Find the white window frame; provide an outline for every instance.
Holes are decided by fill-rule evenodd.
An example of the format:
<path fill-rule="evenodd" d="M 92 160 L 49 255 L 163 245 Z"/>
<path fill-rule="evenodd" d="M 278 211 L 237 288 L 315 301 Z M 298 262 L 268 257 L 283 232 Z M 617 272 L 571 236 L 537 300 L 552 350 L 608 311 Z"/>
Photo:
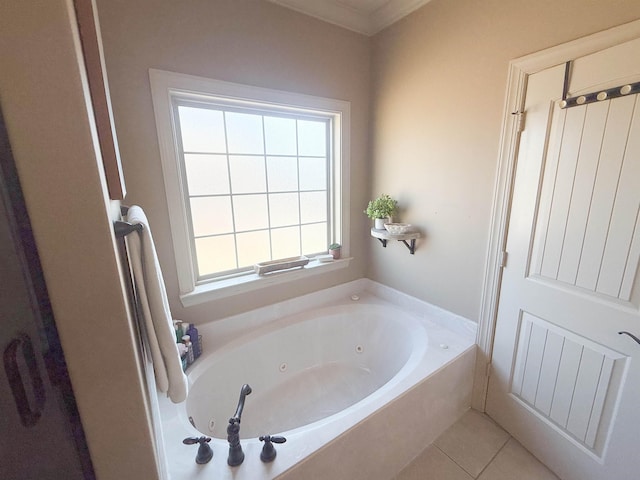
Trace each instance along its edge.
<path fill-rule="evenodd" d="M 233 83 L 150 68 L 149 72 L 168 210 L 181 299 L 184 307 L 273 285 L 295 281 L 308 276 L 349 266 L 349 238 L 350 106 L 349 102 Z M 186 198 L 180 156 L 178 151 L 172 102 L 174 98 L 197 100 L 206 100 L 212 96 L 224 98 L 249 105 L 257 103 L 274 106 L 294 113 L 316 111 L 331 115 L 333 141 L 331 142 L 333 163 L 331 170 L 333 187 L 331 197 L 333 224 L 328 227 L 334 231 L 334 236 L 342 245 L 342 260 L 326 263 L 311 261 L 307 267 L 264 277 L 252 273 L 215 279 L 205 282 L 198 282 L 193 260 L 195 256 L 190 235 Z"/>

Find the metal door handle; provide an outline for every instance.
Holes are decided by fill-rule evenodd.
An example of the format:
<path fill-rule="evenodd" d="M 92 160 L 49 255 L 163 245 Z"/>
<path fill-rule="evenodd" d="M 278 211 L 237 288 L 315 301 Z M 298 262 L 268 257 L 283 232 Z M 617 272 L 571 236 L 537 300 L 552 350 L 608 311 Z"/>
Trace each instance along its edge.
<path fill-rule="evenodd" d="M 629 332 L 625 331 L 621 331 L 617 333 L 619 334 L 623 334 L 627 335 L 633 339 L 633 340 L 639 344 L 640 344 L 640 338 L 634 335 Z"/>
<path fill-rule="evenodd" d="M 45 402 L 45 391 L 43 382 L 40 375 L 31 339 L 28 335 L 21 333 L 18 337 L 12 340 L 6 348 L 3 356 L 6 375 L 10 385 L 21 421 L 26 428 L 35 425 L 41 417 Z M 20 372 L 17 360 L 18 347 L 22 347 L 22 354 L 28 370 L 31 382 L 35 404 L 32 409 L 25 390 L 25 385 Z"/>

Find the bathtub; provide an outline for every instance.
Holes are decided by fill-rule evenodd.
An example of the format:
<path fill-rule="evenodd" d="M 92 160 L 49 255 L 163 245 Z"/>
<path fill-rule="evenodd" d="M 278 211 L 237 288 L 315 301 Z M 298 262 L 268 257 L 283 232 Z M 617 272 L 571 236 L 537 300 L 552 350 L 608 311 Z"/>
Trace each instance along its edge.
<path fill-rule="evenodd" d="M 354 282 L 231 318 L 199 325 L 206 351 L 188 370 L 189 393 L 186 402 L 176 405 L 159 397 L 163 450 L 170 480 L 205 478 L 244 480 L 316 478 L 349 479 L 391 479 L 405 465 L 469 408 L 475 355 L 475 324 L 366 279 Z M 240 433 L 245 460 L 238 468 L 226 465 L 228 447 L 226 430 L 229 418 L 235 413 L 241 386 L 246 383 L 252 387 L 252 393 L 246 397 Z M 212 436 L 213 459 L 207 465 L 197 465 L 194 460 L 198 447 L 182 445 L 182 438 L 203 435 Z M 262 444 L 257 437 L 268 434 L 285 436 L 288 442 L 276 446 L 278 454 L 274 462 L 266 464 L 259 460 Z"/>

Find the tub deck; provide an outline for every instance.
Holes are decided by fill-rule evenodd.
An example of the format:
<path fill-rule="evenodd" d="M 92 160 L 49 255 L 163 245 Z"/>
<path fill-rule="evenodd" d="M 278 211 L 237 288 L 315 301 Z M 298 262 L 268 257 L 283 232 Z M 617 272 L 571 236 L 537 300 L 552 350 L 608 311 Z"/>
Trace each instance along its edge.
<path fill-rule="evenodd" d="M 428 330 L 428 353 L 400 378 L 396 378 L 361 401 L 310 425 L 287 432 L 259 432 L 286 435 L 287 443 L 276 446 L 278 454 L 274 462 L 266 464 L 259 460 L 262 443 L 255 438 L 241 440 L 245 456 L 244 464 L 230 468 L 226 463 L 228 448 L 227 440 L 214 438 L 210 444 L 214 452 L 214 458 L 207 465 L 197 465 L 194 460 L 198 447 L 181 444 L 183 438 L 202 435 L 188 423 L 185 404 L 174 405 L 165 397 L 158 398 L 163 442 L 162 450 L 166 461 L 169 480 L 203 479 L 242 480 L 318 478 L 345 479 L 389 479 L 469 409 L 475 363 L 475 324 L 467 320 L 368 280 L 359 280 L 246 314 L 198 326 L 207 345 L 223 343 L 230 338 L 237 338 L 239 325 L 246 325 L 252 332 L 256 327 L 256 318 L 267 323 L 283 315 L 292 315 L 308 306 L 352 304 L 351 296 L 356 295 L 361 303 L 399 306 L 417 318 Z M 251 408 L 248 397 L 245 409 Z"/>

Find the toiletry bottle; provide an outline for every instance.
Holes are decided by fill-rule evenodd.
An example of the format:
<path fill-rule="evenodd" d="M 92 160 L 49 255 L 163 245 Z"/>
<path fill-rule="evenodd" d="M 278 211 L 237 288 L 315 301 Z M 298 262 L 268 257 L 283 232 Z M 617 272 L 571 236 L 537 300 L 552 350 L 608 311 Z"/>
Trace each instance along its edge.
<path fill-rule="evenodd" d="M 178 343 L 178 349 L 181 361 L 182 369 L 184 371 L 186 371 L 187 365 L 187 353 L 188 351 L 187 346 L 182 343 Z"/>
<path fill-rule="evenodd" d="M 182 335 L 181 340 L 183 344 L 184 342 L 183 336 L 189 335 L 189 333 L 188 331 L 190 327 L 190 324 L 186 322 L 182 322 Z M 192 343 L 193 346 L 193 341 L 191 341 Z M 192 338 L 191 336 L 190 339 Z"/>
<path fill-rule="evenodd" d="M 187 333 L 190 337 L 194 354 L 194 359 L 196 359 L 202 354 L 198 331 L 194 324 L 190 324 L 188 330 L 187 328 Z"/>
<path fill-rule="evenodd" d="M 193 350 L 193 358 L 194 360 L 200 356 L 198 352 L 199 348 L 198 347 L 198 331 L 193 323 L 182 323 L 182 330 L 184 331 L 184 335 L 189 335 L 189 339 L 191 342 L 191 347 Z"/>
<path fill-rule="evenodd" d="M 179 320 L 175 320 L 176 328 L 176 343 L 181 343 L 184 332 L 182 325 L 183 322 Z"/>
<path fill-rule="evenodd" d="M 188 341 L 187 344 L 188 352 L 187 350 L 187 355 L 188 363 L 191 364 L 193 363 L 195 359 L 194 356 L 193 345 L 191 341 Z"/>
<path fill-rule="evenodd" d="M 187 348 L 187 365 L 191 365 L 195 359 L 194 357 L 193 346 L 189 335 L 184 335 L 182 338 L 183 342 Z"/>

